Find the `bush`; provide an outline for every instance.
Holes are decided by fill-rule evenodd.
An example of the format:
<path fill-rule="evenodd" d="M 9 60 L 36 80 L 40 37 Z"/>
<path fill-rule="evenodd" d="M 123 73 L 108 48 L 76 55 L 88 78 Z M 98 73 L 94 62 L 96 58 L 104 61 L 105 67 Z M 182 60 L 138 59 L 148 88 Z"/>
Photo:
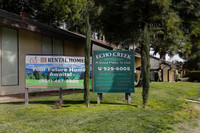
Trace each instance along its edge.
<path fill-rule="evenodd" d="M 178 81 L 182 81 L 180 79 L 180 75 L 181 74 L 177 73 L 175 75 L 175 79 L 176 83 Z"/>
<path fill-rule="evenodd" d="M 200 81 L 200 71 L 191 71 L 189 74 L 189 80 L 192 82 L 194 82 L 194 80 L 198 80 L 199 83 Z"/>
<path fill-rule="evenodd" d="M 186 78 L 184 77 L 189 77 L 189 73 L 187 71 L 183 77 Z"/>

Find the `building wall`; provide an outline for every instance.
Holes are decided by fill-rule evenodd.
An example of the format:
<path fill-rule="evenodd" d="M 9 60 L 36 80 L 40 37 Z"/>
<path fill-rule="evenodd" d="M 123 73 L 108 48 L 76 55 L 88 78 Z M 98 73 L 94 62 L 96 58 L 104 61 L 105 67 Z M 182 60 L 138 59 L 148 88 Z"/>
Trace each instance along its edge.
<path fill-rule="evenodd" d="M 170 82 L 174 82 L 175 80 L 175 69 L 173 69 L 169 71 L 169 80 Z"/>
<path fill-rule="evenodd" d="M 165 68 L 163 70 L 163 82 L 168 82 L 168 70 L 169 69 Z"/>
<path fill-rule="evenodd" d="M 41 54 L 41 36 L 42 35 L 38 34 L 28 31 L 22 30 L 18 30 L 18 37 L 19 61 L 19 85 L 13 86 L 2 86 L 0 81 L 0 95 L 15 94 L 19 93 L 23 93 L 24 91 L 25 72 L 25 55 L 28 54 Z M 36 91 L 36 90 L 40 91 L 42 89 L 33 89 L 29 91 Z M 0 66 L 0 76 L 1 74 L 1 64 Z M 0 39 L 0 46 L 1 44 L 1 38 Z M 1 33 L 0 36 L 1 37 Z M 1 53 L 0 55 L 1 57 Z M 1 59 L 0 61 L 1 63 Z"/>
<path fill-rule="evenodd" d="M 84 56 L 84 42 L 82 43 L 77 41 L 65 40 L 64 43 L 64 53 L 65 55 L 78 56 Z"/>
<path fill-rule="evenodd" d="M 137 57 L 135 57 L 135 68 L 137 68 L 141 66 L 141 58 Z"/>
<path fill-rule="evenodd" d="M 19 85 L 11 86 L 2 86 L 1 83 L 1 79 L 0 82 L 0 95 L 4 95 L 15 94 L 24 93 L 25 81 L 25 55 L 28 54 L 41 54 L 42 45 L 41 47 L 42 42 L 41 40 L 42 36 L 41 34 L 25 30 L 19 29 L 18 30 L 18 36 L 19 62 Z M 78 41 L 73 41 L 65 40 L 64 43 L 64 54 L 66 55 L 79 56 L 83 56 L 84 54 L 84 44 Z M 47 89 L 43 88 L 32 88 L 28 90 L 31 92 L 38 91 L 43 91 Z M 0 64 L 1 62 L 1 42 L 2 44 L 1 36 L 2 38 L 1 31 L 1 26 L 0 29 Z M 1 63 L 0 65 L 0 77 L 1 75 Z"/>
<path fill-rule="evenodd" d="M 173 82 L 173 71 L 171 70 L 169 70 L 169 82 Z"/>
<path fill-rule="evenodd" d="M 140 70 L 136 70 L 136 68 L 140 67 L 141 65 L 141 58 L 137 57 L 135 57 L 135 73 L 137 74 L 137 80 L 136 81 L 138 82 L 140 78 L 141 71 Z"/>
<path fill-rule="evenodd" d="M 163 76 L 163 82 L 168 82 L 168 70 L 171 68 L 169 66 L 162 64 L 161 63 L 161 67 L 163 74 L 162 72 Z"/>
<path fill-rule="evenodd" d="M 41 54 L 41 47 L 42 49 L 41 42 L 41 36 L 40 34 L 36 34 L 36 33 L 24 30 L 19 30 L 19 67 L 20 85 L 21 87 L 19 88 L 23 90 L 21 92 L 25 91 L 24 90 L 25 74 L 25 55 L 28 54 Z M 39 91 L 41 90 L 41 91 L 44 89 L 30 89 L 30 93 L 32 91 L 37 91 L 35 90 Z"/>

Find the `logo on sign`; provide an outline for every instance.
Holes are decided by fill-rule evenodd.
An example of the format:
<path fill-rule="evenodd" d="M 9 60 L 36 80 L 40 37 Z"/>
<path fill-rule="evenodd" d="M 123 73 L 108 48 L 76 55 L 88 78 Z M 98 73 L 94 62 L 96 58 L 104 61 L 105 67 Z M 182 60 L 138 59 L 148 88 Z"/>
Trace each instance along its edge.
<path fill-rule="evenodd" d="M 102 69 L 102 67 L 98 67 L 98 70 L 101 71 Z"/>
<path fill-rule="evenodd" d="M 40 60 L 41 63 L 46 63 L 47 62 L 47 58 L 45 57 L 41 57 Z"/>
<path fill-rule="evenodd" d="M 32 57 L 34 58 L 29 58 L 29 62 L 32 63 L 37 63 L 37 57 Z"/>

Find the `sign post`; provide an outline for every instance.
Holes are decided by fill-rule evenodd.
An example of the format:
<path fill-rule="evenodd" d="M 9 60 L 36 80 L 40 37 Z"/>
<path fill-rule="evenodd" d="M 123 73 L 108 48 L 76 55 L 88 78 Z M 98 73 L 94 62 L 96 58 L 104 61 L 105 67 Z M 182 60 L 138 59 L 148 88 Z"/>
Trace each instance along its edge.
<path fill-rule="evenodd" d="M 59 106 L 62 107 L 63 101 L 63 92 L 61 87 L 59 90 Z"/>
<path fill-rule="evenodd" d="M 102 50 L 98 51 L 93 51 L 93 87 L 94 93 L 99 93 L 97 94 L 99 100 L 100 94 L 105 93 L 126 93 L 126 101 L 127 99 L 129 104 L 131 100 L 130 95 L 130 93 L 134 92 L 134 65 L 134 51 L 120 51 L 116 50 L 112 51 L 107 50 L 103 51 Z M 100 103 L 100 100 L 97 102 Z M 101 98 L 102 100 L 102 96 L 101 94 Z"/>
<path fill-rule="evenodd" d="M 102 93 L 97 93 L 97 104 L 101 104 L 100 103 L 102 100 L 102 95 L 103 97 Z"/>
<path fill-rule="evenodd" d="M 25 88 L 25 105 L 28 105 L 29 103 L 29 95 L 28 88 Z"/>
<path fill-rule="evenodd" d="M 125 93 L 125 100 L 129 101 L 128 102 L 129 105 L 131 102 L 131 93 Z"/>

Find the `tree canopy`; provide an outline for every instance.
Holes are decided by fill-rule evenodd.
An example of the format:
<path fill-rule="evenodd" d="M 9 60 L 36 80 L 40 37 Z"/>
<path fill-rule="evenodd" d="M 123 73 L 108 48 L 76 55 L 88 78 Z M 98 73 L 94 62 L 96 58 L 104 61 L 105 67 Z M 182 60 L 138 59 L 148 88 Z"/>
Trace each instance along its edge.
<path fill-rule="evenodd" d="M 200 32 L 199 28 L 200 20 L 200 1 L 198 0 L 126 0 L 114 0 L 110 1 L 106 0 L 97 1 L 99 0 L 94 0 L 96 4 L 94 8 L 96 8 L 90 18 L 93 31 L 100 31 L 106 36 L 106 40 L 112 43 L 126 45 L 132 43 L 138 44 L 140 40 L 142 28 L 143 28 L 145 23 L 148 23 L 148 26 L 151 38 L 151 47 L 154 49 L 155 53 L 159 53 L 162 58 L 166 54 L 173 55 L 178 52 L 181 56 L 187 60 L 190 58 L 194 60 L 199 53 L 199 38 Z M 29 17 L 37 20 L 43 23 L 56 27 L 60 26 L 64 23 L 67 24 L 63 27 L 75 32 L 84 33 L 85 21 L 84 21 L 86 5 L 87 0 L 39 0 L 0 0 L 0 8 L 11 12 L 19 14 L 24 11 L 29 13 Z"/>
<path fill-rule="evenodd" d="M 154 49 L 155 53 L 160 53 L 161 57 L 168 53 L 172 55 L 174 53 L 178 51 L 179 45 L 181 40 L 183 40 L 183 33 L 181 29 L 181 21 L 182 21 L 177 12 L 172 9 L 172 3 L 168 0 L 163 0 L 162 2 L 158 0 L 139 0 L 141 1 L 133 0 L 119 0 L 121 1 L 116 0 L 110 1 L 103 0 L 101 1 L 97 1 L 97 4 L 103 9 L 99 16 L 100 22 L 101 27 L 104 34 L 106 36 L 106 40 L 112 43 L 126 45 L 130 43 L 134 43 L 137 44 L 141 39 L 141 34 L 144 28 L 144 25 L 147 23 L 151 38 L 151 45 Z"/>
<path fill-rule="evenodd" d="M 179 12 L 180 17 L 181 17 L 183 22 L 182 25 L 182 29 L 184 32 L 184 33 L 186 40 L 182 46 L 180 51 L 179 52 L 179 53 L 186 61 L 184 65 L 185 68 L 192 70 L 200 70 L 200 27 L 199 29 L 200 23 L 200 1 L 198 0 L 173 0 L 177 3 L 174 3 L 177 5 L 177 9 Z"/>
<path fill-rule="evenodd" d="M 56 27 L 63 25 L 65 22 L 65 26 L 64 28 L 74 31 L 82 33 L 84 30 L 84 14 L 87 0 L 1 0 L 0 3 L 0 8 L 10 12 L 16 13 L 16 14 L 20 15 L 21 12 L 26 12 L 29 14 L 29 18 L 38 20 L 39 22 L 50 25 Z"/>
<path fill-rule="evenodd" d="M 199 24 L 198 22 L 199 16 L 198 1 L 196 0 L 158 0 L 114 0 L 110 1 L 106 0 L 97 1 L 96 2 L 97 6 L 101 9 L 98 19 L 99 19 L 98 24 L 102 31 L 105 36 L 106 40 L 111 43 L 124 46 L 131 44 L 138 44 L 142 58 L 142 68 L 148 68 L 148 62 L 143 62 L 147 58 L 145 53 L 150 53 L 146 45 L 148 44 L 143 42 L 145 39 L 143 35 L 146 32 L 143 32 L 146 24 L 148 30 L 150 34 L 150 39 L 151 47 L 154 49 L 155 53 L 159 53 L 161 57 L 165 57 L 166 54 L 173 55 L 177 53 L 182 54 L 188 53 L 192 47 L 197 46 L 193 41 L 199 36 L 198 31 L 194 27 Z M 143 75 L 143 81 L 145 81 L 145 84 L 143 84 L 143 101 L 145 103 L 146 96 L 144 94 L 148 94 L 145 88 L 148 88 L 148 84 L 146 84 L 148 79 Z M 190 21 L 192 16 L 195 18 L 194 21 Z M 188 10 L 188 3 L 190 6 Z M 191 16 L 189 15 L 191 11 Z M 141 69 L 144 71 L 146 69 Z M 188 51 L 185 49 L 188 48 Z"/>
<path fill-rule="evenodd" d="M 125 46 L 131 44 L 140 44 L 144 26 L 147 23 L 151 40 L 151 46 L 155 52 L 153 54 L 159 53 L 161 57 L 165 57 L 166 53 L 170 56 L 179 53 L 180 56 L 186 60 L 186 62 L 194 65 L 185 65 L 195 70 L 200 68 L 199 57 L 200 59 L 200 27 L 199 29 L 200 21 L 200 0 L 127 0 L 94 0 L 95 4 L 94 10 L 90 14 L 90 20 L 93 31 L 98 32 L 102 32 L 108 42 L 115 44 Z M 39 0 L 0 0 L 0 8 L 11 12 L 19 14 L 24 11 L 29 13 L 29 17 L 37 20 L 43 23 L 56 27 L 58 27 L 65 23 L 64 28 L 81 33 L 85 33 L 85 23 L 84 19 L 87 0 Z"/>

